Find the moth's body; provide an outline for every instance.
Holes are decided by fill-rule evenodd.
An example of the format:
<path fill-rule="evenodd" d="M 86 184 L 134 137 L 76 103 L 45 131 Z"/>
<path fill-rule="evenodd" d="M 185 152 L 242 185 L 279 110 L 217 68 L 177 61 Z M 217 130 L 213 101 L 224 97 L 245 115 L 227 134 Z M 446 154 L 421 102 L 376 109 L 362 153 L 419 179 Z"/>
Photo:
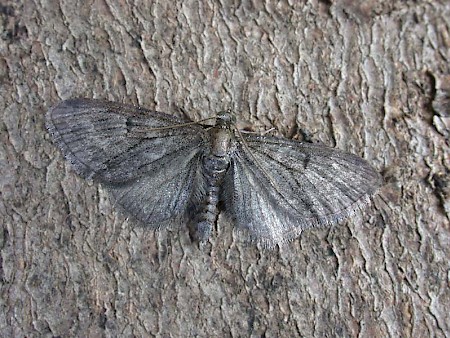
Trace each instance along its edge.
<path fill-rule="evenodd" d="M 200 242 L 206 241 L 210 236 L 213 227 L 217 221 L 219 211 L 218 207 L 220 191 L 223 179 L 230 164 L 230 154 L 233 144 L 232 145 L 233 137 L 231 127 L 231 123 L 232 119 L 230 114 L 223 113 L 218 116 L 216 125 L 208 130 L 210 139 L 210 147 L 209 152 L 205 154 L 202 160 L 203 173 L 206 183 L 206 194 L 196 222 L 191 230 L 191 237 Z"/>
<path fill-rule="evenodd" d="M 233 116 L 226 112 L 218 115 L 215 126 L 206 127 L 193 122 L 187 123 L 171 115 L 106 101 L 86 99 L 75 99 L 61 102 L 48 112 L 46 124 L 53 139 L 77 173 L 83 177 L 104 184 L 111 193 L 117 205 L 148 227 L 157 229 L 168 226 L 189 224 L 191 236 L 202 242 L 208 240 L 222 204 L 225 218 L 254 239 L 269 247 L 298 237 L 306 227 L 335 224 L 366 204 L 369 197 L 380 185 L 380 177 L 367 162 L 355 155 L 317 144 L 304 143 L 275 137 L 241 134 L 234 126 Z"/>

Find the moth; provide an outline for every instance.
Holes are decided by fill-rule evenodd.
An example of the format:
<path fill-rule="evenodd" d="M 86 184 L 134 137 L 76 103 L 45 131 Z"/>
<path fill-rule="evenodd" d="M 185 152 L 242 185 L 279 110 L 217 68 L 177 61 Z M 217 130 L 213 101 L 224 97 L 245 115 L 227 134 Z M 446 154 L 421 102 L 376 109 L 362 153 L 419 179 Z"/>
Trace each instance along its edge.
<path fill-rule="evenodd" d="M 192 238 L 201 243 L 207 241 L 218 218 L 219 208 L 225 218 L 253 239 L 269 247 L 294 239 L 306 228 L 337 223 L 365 205 L 381 183 L 380 176 L 366 161 L 355 155 L 319 144 L 307 143 L 269 136 L 261 136 L 240 132 L 235 126 L 234 116 L 229 112 L 218 113 L 214 126 L 203 125 L 197 122 L 188 122 L 167 114 L 112 102 L 89 99 L 72 99 L 61 102 L 47 112 L 46 125 L 54 142 L 74 169 L 81 177 L 99 182 L 109 190 L 116 204 L 136 220 L 153 229 L 176 225 L 187 225 Z"/>

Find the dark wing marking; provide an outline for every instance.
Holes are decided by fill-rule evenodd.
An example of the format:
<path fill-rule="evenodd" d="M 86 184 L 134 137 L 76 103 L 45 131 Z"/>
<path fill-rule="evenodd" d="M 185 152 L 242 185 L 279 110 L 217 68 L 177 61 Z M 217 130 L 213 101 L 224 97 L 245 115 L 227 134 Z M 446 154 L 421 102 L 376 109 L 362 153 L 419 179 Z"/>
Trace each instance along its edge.
<path fill-rule="evenodd" d="M 308 227 L 336 223 L 367 203 L 369 197 L 380 185 L 380 176 L 367 162 L 355 155 L 317 144 L 303 143 L 270 137 L 243 135 L 244 141 L 237 139 L 237 148 L 232 156 L 231 167 L 225 178 L 224 194 L 221 198 L 225 204 L 226 215 L 233 220 L 239 229 L 248 231 L 252 237 L 270 247 L 299 236 L 302 230 Z"/>

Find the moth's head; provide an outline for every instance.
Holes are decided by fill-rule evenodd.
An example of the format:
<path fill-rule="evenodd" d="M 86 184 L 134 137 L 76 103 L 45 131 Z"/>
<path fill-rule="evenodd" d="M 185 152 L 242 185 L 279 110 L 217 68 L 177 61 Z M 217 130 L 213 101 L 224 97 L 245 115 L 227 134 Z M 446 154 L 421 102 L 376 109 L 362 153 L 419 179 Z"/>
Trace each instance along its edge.
<path fill-rule="evenodd" d="M 216 119 L 216 125 L 221 126 L 225 126 L 227 127 L 235 124 L 236 122 L 236 117 L 234 113 L 229 110 L 225 110 L 227 111 L 222 111 L 217 114 Z"/>

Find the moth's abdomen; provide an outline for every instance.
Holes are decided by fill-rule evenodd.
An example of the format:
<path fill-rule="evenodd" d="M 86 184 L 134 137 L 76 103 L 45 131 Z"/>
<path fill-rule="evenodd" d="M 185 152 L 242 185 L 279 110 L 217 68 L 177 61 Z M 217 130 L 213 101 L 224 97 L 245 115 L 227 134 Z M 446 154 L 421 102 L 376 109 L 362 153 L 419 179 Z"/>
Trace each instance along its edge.
<path fill-rule="evenodd" d="M 203 173 L 206 183 L 206 195 L 204 199 L 203 204 L 200 209 L 194 229 L 191 229 L 191 236 L 195 241 L 204 242 L 209 238 L 213 227 L 217 220 L 219 211 L 217 206 L 219 201 L 220 186 L 224 176 L 229 166 L 229 160 L 228 156 L 220 156 L 210 155 L 203 158 Z"/>

